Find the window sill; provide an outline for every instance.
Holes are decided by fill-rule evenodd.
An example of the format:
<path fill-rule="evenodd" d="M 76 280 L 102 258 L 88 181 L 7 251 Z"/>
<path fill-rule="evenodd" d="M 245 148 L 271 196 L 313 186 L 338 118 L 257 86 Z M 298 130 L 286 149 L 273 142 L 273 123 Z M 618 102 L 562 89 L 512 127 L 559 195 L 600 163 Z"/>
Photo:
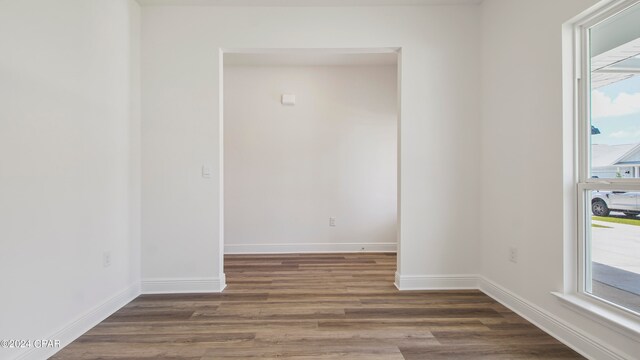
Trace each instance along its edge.
<path fill-rule="evenodd" d="M 616 311 L 589 299 L 586 299 L 576 294 L 564 294 L 556 292 L 551 293 L 558 298 L 564 306 L 601 324 L 637 342 L 640 342 L 640 321 L 631 314 L 626 314 L 621 311 Z"/>

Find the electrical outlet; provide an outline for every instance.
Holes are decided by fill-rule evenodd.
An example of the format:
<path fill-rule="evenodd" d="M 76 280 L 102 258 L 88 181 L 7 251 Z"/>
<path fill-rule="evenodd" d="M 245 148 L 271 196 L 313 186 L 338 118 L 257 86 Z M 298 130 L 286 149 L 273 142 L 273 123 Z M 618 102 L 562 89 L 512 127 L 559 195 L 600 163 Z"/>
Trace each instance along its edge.
<path fill-rule="evenodd" d="M 329 217 L 329 226 L 334 227 L 336 226 L 336 218 L 334 217 Z"/>
<path fill-rule="evenodd" d="M 509 261 L 513 263 L 517 263 L 518 261 L 518 249 L 515 247 L 510 247 L 509 250 Z"/>
<path fill-rule="evenodd" d="M 110 252 L 104 252 L 103 255 L 103 267 L 109 267 L 111 264 L 111 256 Z"/>

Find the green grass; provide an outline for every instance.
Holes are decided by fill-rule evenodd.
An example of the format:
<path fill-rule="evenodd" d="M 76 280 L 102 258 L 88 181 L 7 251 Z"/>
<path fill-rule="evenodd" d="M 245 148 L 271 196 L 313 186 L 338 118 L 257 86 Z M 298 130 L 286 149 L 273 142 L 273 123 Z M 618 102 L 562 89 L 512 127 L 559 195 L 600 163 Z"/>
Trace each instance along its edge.
<path fill-rule="evenodd" d="M 596 224 L 592 224 L 592 227 L 595 228 L 605 228 L 610 229 L 613 227 L 607 226 Z"/>
<path fill-rule="evenodd" d="M 640 219 L 629 218 L 617 217 L 608 217 L 592 216 L 592 220 L 596 220 L 606 222 L 631 225 L 637 226 L 640 226 Z"/>

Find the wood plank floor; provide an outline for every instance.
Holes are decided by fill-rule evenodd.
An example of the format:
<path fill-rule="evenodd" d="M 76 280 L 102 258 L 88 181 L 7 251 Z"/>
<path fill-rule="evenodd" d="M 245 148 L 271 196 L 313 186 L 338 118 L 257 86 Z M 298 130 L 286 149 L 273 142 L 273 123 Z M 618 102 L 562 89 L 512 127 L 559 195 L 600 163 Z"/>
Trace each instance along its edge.
<path fill-rule="evenodd" d="M 421 291 L 399 292 L 393 284 L 396 261 L 395 254 L 356 253 L 348 254 L 232 255 L 224 257 L 228 286 L 222 294 L 142 295 L 60 351 L 54 359 L 190 359 L 207 360 L 238 359 L 407 359 L 580 359 L 579 355 L 479 291 Z"/>

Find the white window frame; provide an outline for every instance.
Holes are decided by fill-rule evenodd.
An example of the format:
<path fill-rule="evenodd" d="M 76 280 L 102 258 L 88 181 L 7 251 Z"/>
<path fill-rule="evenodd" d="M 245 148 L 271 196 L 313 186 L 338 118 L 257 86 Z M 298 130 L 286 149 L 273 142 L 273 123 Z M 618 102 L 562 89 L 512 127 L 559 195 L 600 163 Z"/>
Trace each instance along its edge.
<path fill-rule="evenodd" d="M 571 79 L 570 87 L 573 98 L 565 99 L 565 106 L 570 107 L 565 115 L 572 118 L 573 128 L 572 141 L 574 146 L 565 148 L 567 154 L 573 154 L 573 167 L 571 171 L 573 193 L 566 197 L 574 204 L 568 206 L 572 215 L 564 218 L 568 225 L 573 224 L 577 227 L 576 232 L 569 231 L 565 250 L 569 252 L 564 258 L 566 263 L 565 270 L 565 285 L 563 293 L 553 293 L 566 305 L 620 333 L 633 338 L 640 336 L 640 315 L 624 307 L 590 294 L 586 280 L 591 267 L 586 265 L 586 261 L 590 247 L 590 232 L 586 228 L 591 225 L 590 218 L 591 199 L 586 198 L 588 190 L 617 190 L 640 191 L 640 179 L 619 178 L 605 179 L 594 179 L 590 178 L 591 130 L 590 108 L 591 104 L 591 82 L 589 30 L 596 25 L 635 5 L 640 4 L 640 0 L 611 0 L 604 1 L 568 23 L 568 31 L 572 40 L 568 45 L 572 48 L 564 51 L 572 56 L 572 63 L 564 69 L 570 73 L 564 77 L 567 83 Z"/>

